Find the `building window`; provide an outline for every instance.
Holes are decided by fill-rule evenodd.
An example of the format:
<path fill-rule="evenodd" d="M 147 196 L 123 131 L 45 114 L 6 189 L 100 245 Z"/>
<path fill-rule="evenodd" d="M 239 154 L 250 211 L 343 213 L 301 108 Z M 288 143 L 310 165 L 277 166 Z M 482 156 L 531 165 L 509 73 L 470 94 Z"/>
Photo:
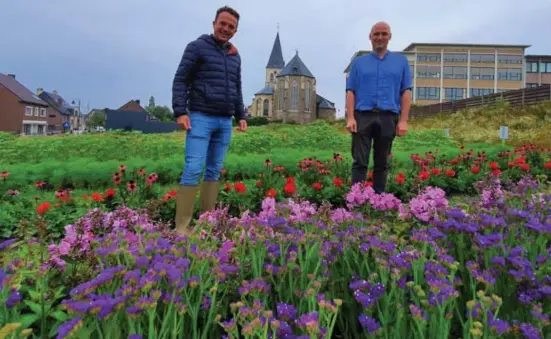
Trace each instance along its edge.
<path fill-rule="evenodd" d="M 24 124 L 24 134 L 26 135 L 30 135 L 31 133 L 31 125 L 29 124 Z"/>
<path fill-rule="evenodd" d="M 551 73 L 551 62 L 541 62 L 539 66 L 541 74 L 542 73 Z"/>
<path fill-rule="evenodd" d="M 416 88 L 417 94 L 417 99 L 420 100 L 439 100 L 440 98 L 440 88 L 438 87 L 418 87 Z"/>
<path fill-rule="evenodd" d="M 502 68 L 498 69 L 498 80 L 517 81 L 521 81 L 522 79 L 522 70 L 517 68 Z"/>
<path fill-rule="evenodd" d="M 29 106 L 26 107 L 25 115 L 28 116 L 32 116 L 33 114 L 33 107 Z"/>
<path fill-rule="evenodd" d="M 262 115 L 261 114 L 261 111 L 262 99 L 259 98 L 257 101 L 256 114 L 258 116 Z"/>
<path fill-rule="evenodd" d="M 410 70 L 410 74 L 411 72 L 412 77 L 415 77 L 414 67 L 415 68 L 414 64 L 410 62 L 409 64 Z"/>
<path fill-rule="evenodd" d="M 417 77 L 420 78 L 440 78 L 441 74 L 440 73 L 441 67 L 437 66 L 418 65 L 417 68 Z"/>
<path fill-rule="evenodd" d="M 466 63 L 468 59 L 468 55 L 466 54 L 446 53 L 444 55 L 444 62 L 451 62 Z"/>
<path fill-rule="evenodd" d="M 527 62 L 526 65 L 526 72 L 529 73 L 537 73 L 538 71 L 538 63 L 536 62 Z"/>
<path fill-rule="evenodd" d="M 39 135 L 43 135 L 44 133 L 44 126 L 42 125 L 38 125 L 37 128 L 37 134 Z"/>
<path fill-rule="evenodd" d="M 495 78 L 495 72 L 494 68 L 484 67 L 472 67 L 471 70 L 471 79 L 476 80 L 494 80 Z"/>
<path fill-rule="evenodd" d="M 540 85 L 537 83 L 527 83 L 526 86 L 528 88 L 532 88 L 537 87 Z"/>
<path fill-rule="evenodd" d="M 263 105 L 263 115 L 264 117 L 268 117 L 269 115 L 269 100 L 267 99 L 265 99 Z"/>
<path fill-rule="evenodd" d="M 471 54 L 471 57 L 470 62 L 473 63 L 495 63 L 495 55 L 493 54 Z"/>
<path fill-rule="evenodd" d="M 309 112 L 310 111 L 311 97 L 311 86 L 310 82 L 306 82 L 305 87 L 305 111 Z"/>
<path fill-rule="evenodd" d="M 471 88 L 470 91 L 470 97 L 482 96 L 489 95 L 494 93 L 494 89 L 488 88 Z"/>
<path fill-rule="evenodd" d="M 34 107 L 34 116 L 37 116 L 38 117 L 40 113 L 39 112 L 39 107 Z"/>
<path fill-rule="evenodd" d="M 290 109 L 293 110 L 298 110 L 299 90 L 298 82 L 295 80 L 293 80 L 291 87 L 291 102 Z"/>
<path fill-rule="evenodd" d="M 285 99 L 284 94 L 285 96 L 285 84 L 283 80 L 281 80 L 279 84 L 279 110 L 282 111 L 284 110 L 284 105 Z"/>
<path fill-rule="evenodd" d="M 500 55 L 502 54 L 498 55 L 498 63 L 511 64 L 522 64 L 523 62 L 523 56 L 521 55 Z"/>
<path fill-rule="evenodd" d="M 464 94 L 465 90 L 464 88 L 445 88 L 445 100 L 448 101 L 460 100 L 464 98 Z"/>
<path fill-rule="evenodd" d="M 46 117 L 46 109 L 44 108 L 40 108 L 40 116 L 42 117 Z"/>
<path fill-rule="evenodd" d="M 442 69 L 444 69 L 444 78 L 447 79 L 467 79 L 467 67 L 456 67 L 446 66 Z"/>
<path fill-rule="evenodd" d="M 424 62 L 440 62 L 441 60 L 441 55 L 439 54 L 428 54 L 422 53 L 424 54 L 418 54 L 417 59 L 417 61 Z"/>

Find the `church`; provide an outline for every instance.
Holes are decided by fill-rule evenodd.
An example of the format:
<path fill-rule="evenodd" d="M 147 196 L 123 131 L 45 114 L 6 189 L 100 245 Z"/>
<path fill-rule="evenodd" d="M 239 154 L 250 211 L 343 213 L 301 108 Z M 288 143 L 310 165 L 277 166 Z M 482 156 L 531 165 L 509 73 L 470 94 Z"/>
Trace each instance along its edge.
<path fill-rule="evenodd" d="M 334 103 L 317 94 L 315 77 L 300 58 L 297 50 L 293 58 L 285 65 L 279 34 L 278 31 L 273 46 L 265 71 L 265 87 L 255 94 L 252 104 L 248 108 L 249 117 L 264 117 L 272 121 L 279 121 L 285 123 L 307 124 L 320 119 L 331 121 L 336 120 L 336 109 Z"/>

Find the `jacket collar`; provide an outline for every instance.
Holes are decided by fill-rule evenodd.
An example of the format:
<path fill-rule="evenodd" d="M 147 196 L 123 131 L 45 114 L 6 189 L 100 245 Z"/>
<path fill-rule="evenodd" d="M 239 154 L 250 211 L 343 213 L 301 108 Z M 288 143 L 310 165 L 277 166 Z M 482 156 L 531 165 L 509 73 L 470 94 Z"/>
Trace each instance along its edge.
<path fill-rule="evenodd" d="M 222 43 L 215 39 L 214 34 L 211 33 L 210 36 L 214 44 L 223 49 L 227 50 L 227 54 L 230 55 L 236 55 L 238 54 L 238 50 L 235 46 L 235 45 L 230 42 Z"/>

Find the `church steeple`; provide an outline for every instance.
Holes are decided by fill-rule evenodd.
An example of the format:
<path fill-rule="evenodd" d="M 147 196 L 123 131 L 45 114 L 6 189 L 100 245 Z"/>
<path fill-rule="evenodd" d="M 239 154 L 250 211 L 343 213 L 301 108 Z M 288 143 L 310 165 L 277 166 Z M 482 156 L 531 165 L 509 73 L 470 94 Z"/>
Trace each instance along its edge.
<path fill-rule="evenodd" d="M 280 39 L 279 35 L 279 31 L 278 31 L 276 36 L 270 56 L 266 68 L 277 69 L 281 69 L 285 66 Z"/>

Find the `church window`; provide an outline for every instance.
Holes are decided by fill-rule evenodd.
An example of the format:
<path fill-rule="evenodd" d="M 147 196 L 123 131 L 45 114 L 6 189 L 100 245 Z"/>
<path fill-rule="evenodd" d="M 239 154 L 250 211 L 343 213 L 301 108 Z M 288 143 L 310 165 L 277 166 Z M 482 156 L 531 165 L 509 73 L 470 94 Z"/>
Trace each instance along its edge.
<path fill-rule="evenodd" d="M 274 80 L 274 74 L 272 74 L 274 73 L 270 74 L 270 82 L 273 82 Z"/>
<path fill-rule="evenodd" d="M 291 100 L 290 109 L 293 110 L 298 110 L 299 90 L 298 82 L 295 79 L 292 83 L 291 88 Z"/>
<path fill-rule="evenodd" d="M 261 109 L 262 99 L 258 99 L 257 102 L 256 115 L 259 116 L 260 116 L 261 112 Z"/>
<path fill-rule="evenodd" d="M 268 117 L 269 113 L 269 100 L 267 99 L 265 99 L 263 105 L 263 115 L 264 117 Z"/>
<path fill-rule="evenodd" d="M 310 111 L 311 97 L 311 86 L 310 82 L 306 82 L 305 87 L 305 111 L 309 112 Z"/>

